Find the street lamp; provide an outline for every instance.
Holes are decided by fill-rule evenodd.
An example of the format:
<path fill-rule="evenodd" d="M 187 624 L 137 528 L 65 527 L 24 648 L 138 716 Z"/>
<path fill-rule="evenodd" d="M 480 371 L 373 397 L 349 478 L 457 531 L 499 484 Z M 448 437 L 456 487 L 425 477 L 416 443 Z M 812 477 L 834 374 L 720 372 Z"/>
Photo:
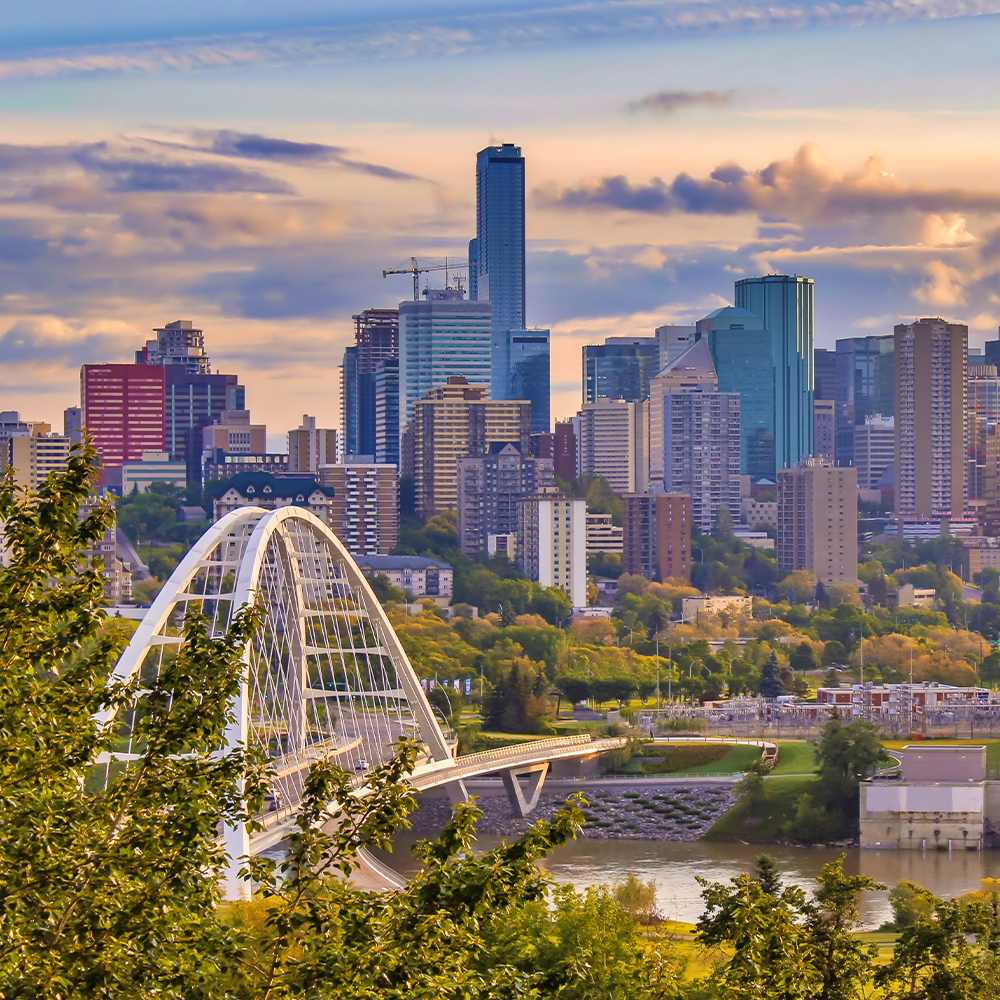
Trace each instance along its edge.
<path fill-rule="evenodd" d="M 704 555 L 702 547 L 697 545 L 692 545 L 691 548 L 693 550 L 697 549 L 699 552 L 701 557 L 699 561 L 702 565 L 704 562 Z"/>

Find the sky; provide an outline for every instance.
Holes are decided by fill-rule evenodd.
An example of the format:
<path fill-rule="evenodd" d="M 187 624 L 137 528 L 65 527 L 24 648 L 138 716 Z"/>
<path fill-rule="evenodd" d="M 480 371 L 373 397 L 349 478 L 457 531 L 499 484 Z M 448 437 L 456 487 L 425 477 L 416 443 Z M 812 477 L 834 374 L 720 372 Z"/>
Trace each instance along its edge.
<path fill-rule="evenodd" d="M 323 426 L 340 425 L 339 364 L 353 333 L 352 313 L 411 297 L 410 278 L 381 274 L 418 258 L 465 258 L 474 227 L 476 151 L 493 142 L 517 142 L 527 159 L 527 322 L 553 333 L 552 413 L 563 419 L 580 406 L 581 347 L 613 335 L 650 335 L 657 324 L 692 322 L 733 299 L 734 279 L 775 271 L 807 275 L 816 281 L 816 346 L 832 348 L 839 337 L 891 333 L 895 323 L 930 315 L 970 324 L 970 346 L 997 337 L 1000 309 L 1000 0 L 773 0 L 507 0 L 343 3 L 338 0 L 174 0 L 169 5 L 138 0 L 39 0 L 5 12 L 0 68 L 0 407 L 60 426 L 62 409 L 79 402 L 79 367 L 83 362 L 130 361 L 156 326 L 183 317 L 204 328 L 213 367 L 242 376 L 254 422 L 267 422 L 272 448 L 308 412 Z"/>

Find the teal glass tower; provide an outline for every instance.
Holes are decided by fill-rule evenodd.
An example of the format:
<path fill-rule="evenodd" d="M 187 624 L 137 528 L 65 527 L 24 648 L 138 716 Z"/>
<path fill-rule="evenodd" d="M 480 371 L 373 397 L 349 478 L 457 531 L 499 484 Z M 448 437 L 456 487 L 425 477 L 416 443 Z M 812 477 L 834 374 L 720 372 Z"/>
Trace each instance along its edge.
<path fill-rule="evenodd" d="M 813 451 L 814 282 L 810 278 L 782 275 L 768 275 L 736 281 L 735 306 L 717 310 L 698 323 L 698 335 L 707 338 L 719 378 L 719 391 L 741 393 L 741 469 L 754 482 L 776 482 L 778 469 L 790 468 Z"/>
<path fill-rule="evenodd" d="M 512 331 L 525 331 L 525 162 L 519 146 L 506 143 L 481 150 L 477 155 L 477 235 L 470 245 L 470 299 L 489 302 L 491 309 L 491 396 L 495 399 L 511 399 L 513 368 L 516 360 L 512 342 Z"/>

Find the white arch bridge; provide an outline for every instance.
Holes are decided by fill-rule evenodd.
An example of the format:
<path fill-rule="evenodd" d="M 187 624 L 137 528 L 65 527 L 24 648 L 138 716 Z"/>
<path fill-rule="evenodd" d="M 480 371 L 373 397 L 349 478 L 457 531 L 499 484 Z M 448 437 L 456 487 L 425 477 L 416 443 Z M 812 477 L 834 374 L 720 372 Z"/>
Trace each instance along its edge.
<path fill-rule="evenodd" d="M 409 780 L 418 791 L 444 785 L 453 799 L 467 797 L 462 779 L 489 773 L 501 773 L 515 815 L 523 816 L 535 807 L 550 762 L 583 759 L 623 744 L 621 739 L 592 741 L 589 736 L 552 739 L 456 758 L 453 735 L 441 726 L 389 621 L 363 574 L 337 537 L 315 515 L 295 506 L 271 511 L 245 506 L 220 519 L 200 538 L 167 581 L 116 666 L 116 679 L 153 678 L 181 646 L 184 615 L 190 605 L 209 617 L 213 633 L 223 633 L 236 609 L 256 599 L 262 604 L 266 622 L 244 650 L 244 672 L 226 744 L 265 747 L 275 775 L 261 830 L 251 834 L 243 825 L 224 830 L 230 864 L 224 889 L 231 898 L 246 891 L 237 876 L 239 856 L 260 853 L 282 841 L 294 821 L 305 777 L 314 761 L 331 758 L 356 774 L 360 790 L 367 772 L 391 754 L 391 745 L 405 734 L 418 738 L 423 751 Z M 127 735 L 120 749 L 102 763 L 125 762 L 137 756 Z M 369 859 L 369 868 L 389 882 L 393 876 Z"/>

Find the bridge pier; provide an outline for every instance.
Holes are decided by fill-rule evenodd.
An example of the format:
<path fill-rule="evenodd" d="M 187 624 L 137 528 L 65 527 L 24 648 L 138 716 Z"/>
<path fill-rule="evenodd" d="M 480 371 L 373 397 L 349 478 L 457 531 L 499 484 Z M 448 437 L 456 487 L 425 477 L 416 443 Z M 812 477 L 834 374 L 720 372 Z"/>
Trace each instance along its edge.
<path fill-rule="evenodd" d="M 469 802 L 470 796 L 463 780 L 459 780 L 447 783 L 445 787 L 449 800 L 453 806 L 463 802 Z"/>
<path fill-rule="evenodd" d="M 508 769 L 501 772 L 504 787 L 515 818 L 524 818 L 534 810 L 537 805 L 549 766 L 547 761 Z M 529 798 L 525 798 L 525 789 L 518 780 L 521 775 L 527 775 L 529 779 L 526 786 Z"/>

